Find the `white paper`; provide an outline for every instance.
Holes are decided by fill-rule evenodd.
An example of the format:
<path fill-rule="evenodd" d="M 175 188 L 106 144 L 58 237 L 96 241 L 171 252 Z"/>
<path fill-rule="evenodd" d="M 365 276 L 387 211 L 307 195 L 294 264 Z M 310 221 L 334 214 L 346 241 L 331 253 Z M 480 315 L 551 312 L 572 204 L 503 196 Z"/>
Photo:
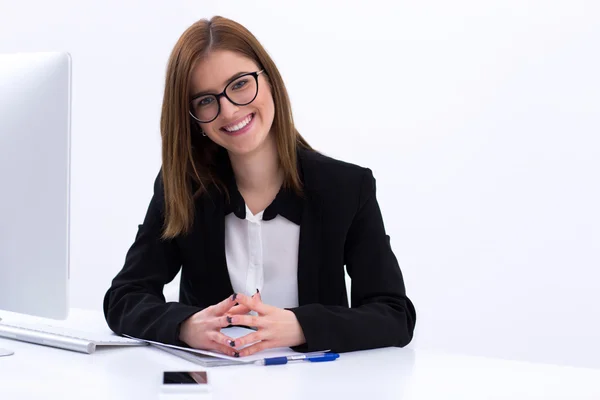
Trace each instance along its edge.
<path fill-rule="evenodd" d="M 253 355 L 238 358 L 215 352 L 206 350 L 202 350 L 166 344 L 158 342 L 136 338 L 133 338 L 161 347 L 167 347 L 182 350 L 188 352 L 210 356 L 233 361 L 244 362 L 250 362 L 260 360 L 271 357 L 285 357 L 300 354 L 287 347 L 274 348 L 261 351 Z M 244 336 L 255 331 L 246 328 L 238 327 L 228 327 L 221 330 L 222 333 L 234 339 Z"/>

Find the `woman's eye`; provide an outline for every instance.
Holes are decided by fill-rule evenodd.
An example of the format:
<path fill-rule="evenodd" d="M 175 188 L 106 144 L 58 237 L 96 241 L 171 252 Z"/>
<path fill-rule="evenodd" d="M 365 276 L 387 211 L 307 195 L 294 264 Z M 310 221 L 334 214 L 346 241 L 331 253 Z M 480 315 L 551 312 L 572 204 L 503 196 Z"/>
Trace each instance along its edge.
<path fill-rule="evenodd" d="M 210 105 L 214 99 L 211 97 L 207 97 L 202 99 L 198 102 L 198 106 L 200 107 Z"/>
<path fill-rule="evenodd" d="M 235 82 L 232 88 L 235 90 L 240 89 L 246 85 L 247 83 L 247 79 L 245 79 Z"/>

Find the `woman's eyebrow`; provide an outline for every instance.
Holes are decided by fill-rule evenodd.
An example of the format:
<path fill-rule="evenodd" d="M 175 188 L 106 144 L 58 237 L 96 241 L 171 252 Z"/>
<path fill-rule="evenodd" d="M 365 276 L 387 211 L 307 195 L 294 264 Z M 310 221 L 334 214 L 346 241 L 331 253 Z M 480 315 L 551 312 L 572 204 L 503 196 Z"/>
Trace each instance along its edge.
<path fill-rule="evenodd" d="M 222 86 L 223 88 L 233 80 L 240 76 L 251 72 L 243 71 L 235 74 L 225 81 L 225 82 Z M 201 96 L 209 94 L 216 94 L 216 92 L 214 91 L 203 91 L 194 94 L 191 96 L 191 100 L 193 100 Z"/>

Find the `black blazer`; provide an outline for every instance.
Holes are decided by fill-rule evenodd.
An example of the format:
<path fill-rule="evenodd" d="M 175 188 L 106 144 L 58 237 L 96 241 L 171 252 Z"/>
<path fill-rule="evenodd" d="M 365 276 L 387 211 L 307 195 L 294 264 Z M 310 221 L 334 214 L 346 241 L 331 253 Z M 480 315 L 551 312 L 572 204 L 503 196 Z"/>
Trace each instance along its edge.
<path fill-rule="evenodd" d="M 299 306 L 290 310 L 294 312 L 304 333 L 306 343 L 293 349 L 300 351 L 328 350 L 342 352 L 390 346 L 405 346 L 411 341 L 416 321 L 415 308 L 406 295 L 402 274 L 386 233 L 376 195 L 375 182 L 371 170 L 329 158 L 316 152 L 298 149 L 298 163 L 304 190 L 299 242 L 298 277 Z M 227 268 L 224 243 L 225 197 L 214 187 L 196 199 L 194 224 L 190 234 L 164 241 L 160 237 L 163 226 L 164 192 L 160 173 L 146 215 L 126 256 L 124 267 L 114 279 L 104 298 L 104 313 L 109 326 L 116 333 L 178 345 L 186 345 L 179 340 L 180 324 L 196 312 L 221 301 L 233 293 Z M 163 286 L 172 281 L 181 268 L 180 302 L 164 302 Z M 348 307 L 344 265 L 352 279 L 351 296 L 352 309 Z"/>

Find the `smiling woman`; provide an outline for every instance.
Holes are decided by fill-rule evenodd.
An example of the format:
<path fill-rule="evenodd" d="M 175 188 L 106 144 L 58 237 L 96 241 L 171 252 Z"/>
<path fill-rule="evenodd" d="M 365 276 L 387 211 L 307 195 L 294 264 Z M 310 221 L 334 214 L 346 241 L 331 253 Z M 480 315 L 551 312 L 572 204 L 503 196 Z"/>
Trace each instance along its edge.
<path fill-rule="evenodd" d="M 416 318 L 414 306 L 406 295 L 402 274 L 390 245 L 375 193 L 375 180 L 369 169 L 332 159 L 313 151 L 295 128 L 285 85 L 273 61 L 253 35 L 242 26 L 224 17 L 198 21 L 184 32 L 172 52 L 168 65 L 161 120 L 162 148 L 162 168 L 156 180 L 150 206 L 123 265 L 104 298 L 104 311 L 110 327 L 117 333 L 157 341 L 219 351 L 229 355 L 244 356 L 272 347 L 291 347 L 299 351 L 330 350 L 338 352 L 408 344 L 412 339 Z M 164 285 L 173 280 L 181 268 L 180 302 L 166 303 L 162 292 Z M 257 327 L 257 331 L 234 341 L 219 330 L 232 324 Z M 344 266 L 352 279 L 351 309 L 348 305 Z"/>

